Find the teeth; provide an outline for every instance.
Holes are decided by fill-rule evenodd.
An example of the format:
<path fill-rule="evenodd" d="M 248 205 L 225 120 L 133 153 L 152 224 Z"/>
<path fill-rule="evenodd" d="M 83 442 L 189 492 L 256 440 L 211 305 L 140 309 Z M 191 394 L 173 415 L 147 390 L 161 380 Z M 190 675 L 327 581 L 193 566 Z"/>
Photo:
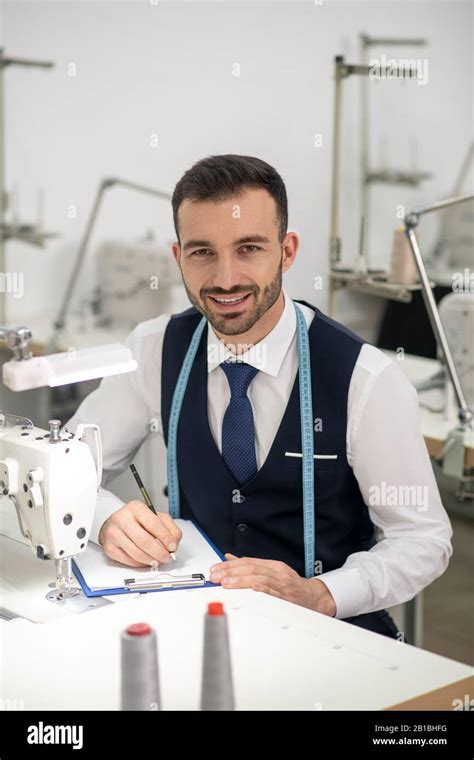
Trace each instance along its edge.
<path fill-rule="evenodd" d="M 221 303 L 237 303 L 243 300 L 246 296 L 242 296 L 234 299 L 221 299 L 216 297 L 212 297 L 216 300 Z"/>

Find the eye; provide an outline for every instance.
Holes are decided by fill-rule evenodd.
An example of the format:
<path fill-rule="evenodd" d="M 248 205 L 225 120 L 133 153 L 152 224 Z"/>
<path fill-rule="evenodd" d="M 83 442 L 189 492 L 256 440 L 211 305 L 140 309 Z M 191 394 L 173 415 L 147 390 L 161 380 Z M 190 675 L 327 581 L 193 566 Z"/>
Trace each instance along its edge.
<path fill-rule="evenodd" d="M 253 245 L 246 245 L 239 249 L 241 252 L 248 253 L 252 253 L 258 250 L 262 250 L 259 246 Z"/>
<path fill-rule="evenodd" d="M 203 249 L 205 248 L 201 249 L 198 249 L 190 254 L 191 256 L 195 256 L 202 257 L 210 253 L 209 249 Z"/>

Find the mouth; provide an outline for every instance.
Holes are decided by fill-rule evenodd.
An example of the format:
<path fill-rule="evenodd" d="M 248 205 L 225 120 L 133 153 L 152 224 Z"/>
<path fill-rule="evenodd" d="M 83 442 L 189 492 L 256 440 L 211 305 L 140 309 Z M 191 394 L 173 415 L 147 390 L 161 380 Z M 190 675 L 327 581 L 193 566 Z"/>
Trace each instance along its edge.
<path fill-rule="evenodd" d="M 220 311 L 232 311 L 236 309 L 236 307 L 242 305 L 251 296 L 251 292 L 246 294 L 229 297 L 208 296 L 208 298 L 212 300 L 217 306 Z"/>

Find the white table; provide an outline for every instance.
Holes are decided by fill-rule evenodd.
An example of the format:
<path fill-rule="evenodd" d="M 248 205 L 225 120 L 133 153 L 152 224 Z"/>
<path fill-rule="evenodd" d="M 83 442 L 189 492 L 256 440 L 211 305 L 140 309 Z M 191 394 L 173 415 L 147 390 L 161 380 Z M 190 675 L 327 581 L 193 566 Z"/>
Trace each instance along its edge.
<path fill-rule="evenodd" d="M 218 587 L 108 597 L 112 603 L 80 614 L 47 601 L 44 597 L 54 573 L 54 563 L 38 561 L 28 547 L 5 537 L 0 537 L 0 584 L 3 606 L 23 616 L 0 624 L 2 659 L 1 698 L 4 704 L 19 704 L 26 710 L 119 710 L 120 678 L 120 632 L 131 623 L 143 621 L 150 623 L 158 632 L 162 709 L 198 710 L 201 673 L 203 618 L 209 601 L 222 601 L 228 613 L 237 709 L 365 710 L 382 709 L 468 677 L 474 672 L 470 667 L 252 590 L 228 590 Z"/>

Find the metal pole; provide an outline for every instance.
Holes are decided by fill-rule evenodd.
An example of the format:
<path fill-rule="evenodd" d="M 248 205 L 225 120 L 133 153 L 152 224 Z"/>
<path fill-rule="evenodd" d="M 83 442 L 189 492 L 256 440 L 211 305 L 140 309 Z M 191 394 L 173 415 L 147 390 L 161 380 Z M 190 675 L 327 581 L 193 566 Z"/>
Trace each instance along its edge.
<path fill-rule="evenodd" d="M 54 66 L 52 62 L 32 60 L 20 58 L 5 57 L 3 48 L 0 48 L 0 274 L 3 274 L 5 270 L 5 239 L 4 230 L 6 201 L 5 182 L 5 131 L 4 108 L 4 86 L 3 77 L 5 68 L 10 65 L 18 65 L 27 67 L 46 68 L 50 68 Z M 6 302 L 5 293 L 0 300 L 0 324 L 6 323 Z"/>
<path fill-rule="evenodd" d="M 330 228 L 330 269 L 333 269 L 340 260 L 341 255 L 340 246 L 340 239 L 338 234 L 339 220 L 340 156 L 341 130 L 342 96 L 342 74 L 341 70 L 345 59 L 341 56 L 335 56 L 335 86 L 333 124 L 332 170 L 331 205 Z M 335 311 L 335 285 L 330 275 L 329 277 L 329 315 L 334 317 Z"/>
<path fill-rule="evenodd" d="M 151 187 L 118 178 L 105 178 L 100 184 L 96 196 L 79 248 L 76 258 L 61 305 L 58 315 L 54 324 L 56 330 L 64 329 L 67 311 L 70 305 L 71 299 L 83 262 L 92 232 L 94 228 L 105 190 L 112 186 L 120 185 L 129 189 L 138 191 L 153 195 L 162 199 L 171 200 L 171 194 L 158 190 Z"/>
<path fill-rule="evenodd" d="M 165 200 L 171 200 L 171 195 L 163 191 L 158 190 L 154 188 L 118 178 L 111 178 L 107 180 L 109 186 L 113 185 L 119 185 L 126 188 L 150 194 Z"/>
<path fill-rule="evenodd" d="M 104 192 L 107 186 L 107 180 L 104 180 L 99 187 L 95 199 L 80 245 L 73 269 L 70 276 L 68 283 L 57 318 L 55 322 L 55 328 L 59 330 L 63 329 L 65 322 L 65 317 L 67 312 L 74 287 L 81 268 L 89 240 L 92 232 Z"/>
<path fill-rule="evenodd" d="M 452 191 L 452 195 L 457 195 L 460 193 L 469 169 L 471 162 L 474 158 L 474 140 L 470 145 L 462 164 L 460 171 L 457 177 Z M 438 236 L 438 239 L 433 251 L 432 258 L 433 262 L 439 260 L 442 256 L 444 245 L 443 233 L 441 231 Z M 450 221 L 450 212 L 448 211 L 442 216 L 440 227 L 447 226 Z"/>
<path fill-rule="evenodd" d="M 421 215 L 469 200 L 474 200 L 474 194 L 468 194 L 438 202 L 420 211 L 415 211 L 405 217 L 405 233 L 408 239 L 416 264 L 421 282 L 424 301 L 436 340 L 442 352 L 454 391 L 459 409 L 458 415 L 461 427 L 466 428 L 471 423 L 473 414 L 464 395 L 439 313 L 416 236 L 415 231 Z"/>
<path fill-rule="evenodd" d="M 370 226 L 369 207 L 369 186 L 367 180 L 369 169 L 369 102 L 368 91 L 369 81 L 367 76 L 363 76 L 360 81 L 360 144 L 361 150 L 360 161 L 361 183 L 361 216 L 363 220 L 363 233 L 360 242 L 360 252 L 357 264 L 357 270 L 362 273 L 367 273 L 368 269 L 368 252 L 367 232 Z M 363 65 L 368 65 L 367 56 L 367 35 L 361 33 L 360 38 L 361 60 Z"/>
<path fill-rule="evenodd" d="M 412 39 L 406 38 L 378 38 L 365 35 L 365 46 L 380 46 L 423 46 L 427 44 L 426 38 L 413 38 Z"/>
<path fill-rule="evenodd" d="M 5 205 L 5 192 L 4 185 L 5 181 L 4 170 L 4 131 L 5 127 L 4 120 L 4 102 L 3 79 L 3 71 L 4 67 L 3 56 L 3 48 L 0 48 L 0 275 L 5 274 L 4 229 Z M 2 293 L 0 299 L 0 324 L 6 323 L 6 295 Z"/>
<path fill-rule="evenodd" d="M 335 60 L 335 88 L 334 111 L 333 138 L 332 163 L 331 213 L 330 240 L 330 257 L 331 267 L 340 262 L 340 242 L 338 234 L 339 212 L 339 191 L 340 157 L 341 123 L 341 116 L 342 106 L 341 97 L 342 91 L 341 70 L 344 60 L 342 56 L 337 56 Z"/>
<path fill-rule="evenodd" d="M 474 200 L 474 194 L 468 193 L 470 194 L 464 194 L 446 199 L 435 203 L 420 210 L 412 212 L 417 218 L 427 213 L 445 208 L 453 205 L 471 200 Z"/>

